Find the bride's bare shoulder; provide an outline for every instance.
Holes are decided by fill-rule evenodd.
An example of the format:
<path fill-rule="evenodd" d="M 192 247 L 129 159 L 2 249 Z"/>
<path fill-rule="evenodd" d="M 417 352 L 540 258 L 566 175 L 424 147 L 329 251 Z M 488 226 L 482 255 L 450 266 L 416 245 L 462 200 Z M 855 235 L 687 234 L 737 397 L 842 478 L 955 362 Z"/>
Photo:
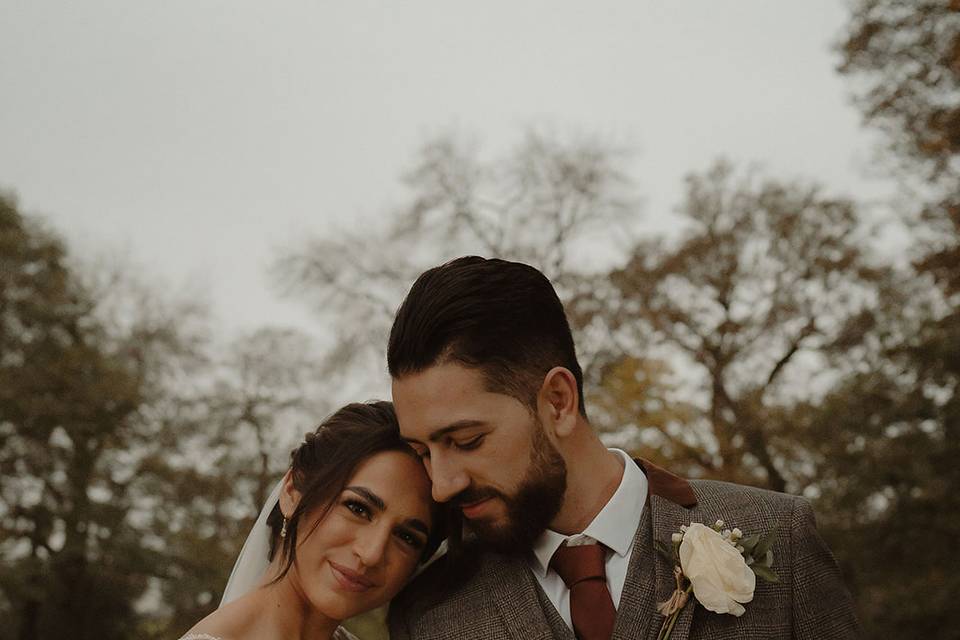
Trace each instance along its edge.
<path fill-rule="evenodd" d="M 179 640 L 223 640 L 222 638 L 205 633 L 188 633 Z M 339 627 L 334 633 L 332 640 L 358 640 L 358 638 L 342 627 Z"/>
<path fill-rule="evenodd" d="M 256 619 L 255 599 L 245 596 L 241 598 L 215 610 L 197 623 L 179 640 L 240 640 L 249 636 L 249 632 Z"/>
<path fill-rule="evenodd" d="M 252 592 L 215 610 L 192 627 L 180 640 L 256 640 L 273 635 L 265 626 L 262 593 Z M 331 640 L 358 640 L 355 636 L 342 627 L 337 627 Z"/>

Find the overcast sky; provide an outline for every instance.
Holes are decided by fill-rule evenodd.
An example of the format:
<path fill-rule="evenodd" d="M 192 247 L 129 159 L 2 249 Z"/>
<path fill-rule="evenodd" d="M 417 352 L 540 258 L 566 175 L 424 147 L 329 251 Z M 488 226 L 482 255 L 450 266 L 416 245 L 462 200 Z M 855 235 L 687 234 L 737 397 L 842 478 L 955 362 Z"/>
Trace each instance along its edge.
<path fill-rule="evenodd" d="M 596 132 L 638 148 L 635 175 L 645 200 L 645 225 L 669 231 L 685 173 L 704 169 L 718 155 L 761 164 L 774 176 L 819 180 L 835 192 L 867 198 L 882 192 L 884 184 L 866 177 L 873 142 L 849 102 L 849 86 L 833 71 L 838 59 L 831 49 L 847 19 L 841 0 L 775 0 L 582 2 L 538 1 L 428 2 L 187 0 L 50 2 L 43 0 L 0 0 L 0 187 L 16 192 L 25 211 L 43 215 L 81 253 L 122 250 L 173 287 L 189 286 L 209 298 L 222 326 L 234 331 L 267 323 L 303 323 L 305 310 L 272 296 L 264 270 L 276 251 L 306 233 L 330 233 L 358 218 L 372 219 L 402 194 L 398 179 L 426 137 L 454 127 L 494 147 L 516 140 L 528 124 Z"/>

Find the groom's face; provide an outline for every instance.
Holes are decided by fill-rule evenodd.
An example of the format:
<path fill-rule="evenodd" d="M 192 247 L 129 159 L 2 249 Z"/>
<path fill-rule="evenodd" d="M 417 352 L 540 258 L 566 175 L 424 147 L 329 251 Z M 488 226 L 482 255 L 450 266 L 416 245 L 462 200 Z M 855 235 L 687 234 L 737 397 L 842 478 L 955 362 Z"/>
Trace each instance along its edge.
<path fill-rule="evenodd" d="M 540 421 L 523 403 L 513 397 L 487 390 L 480 371 L 453 363 L 445 363 L 393 380 L 393 397 L 402 435 L 420 455 L 432 482 L 433 497 L 440 502 L 448 502 L 460 509 L 469 527 L 486 543 L 503 551 L 518 551 L 528 548 L 553 519 L 562 505 L 566 479 L 566 467 L 562 457 L 546 436 Z"/>

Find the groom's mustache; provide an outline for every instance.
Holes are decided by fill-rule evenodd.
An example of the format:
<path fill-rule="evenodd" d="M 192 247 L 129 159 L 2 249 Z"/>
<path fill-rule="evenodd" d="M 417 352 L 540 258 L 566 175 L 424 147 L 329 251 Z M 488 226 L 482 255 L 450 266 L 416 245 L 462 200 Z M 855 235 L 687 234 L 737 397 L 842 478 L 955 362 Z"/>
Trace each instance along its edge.
<path fill-rule="evenodd" d="M 492 498 L 500 498 L 507 502 L 507 497 L 501 492 L 489 487 L 468 487 L 450 499 L 448 503 L 457 508 Z"/>

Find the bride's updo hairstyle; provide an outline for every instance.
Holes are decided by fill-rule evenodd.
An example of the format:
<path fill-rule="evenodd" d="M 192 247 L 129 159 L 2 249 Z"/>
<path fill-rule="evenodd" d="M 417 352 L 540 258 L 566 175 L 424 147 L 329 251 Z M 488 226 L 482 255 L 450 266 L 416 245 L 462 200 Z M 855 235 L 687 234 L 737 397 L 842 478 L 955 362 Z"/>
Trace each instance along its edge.
<path fill-rule="evenodd" d="M 360 463 L 377 453 L 395 451 L 409 455 L 419 462 L 417 455 L 399 435 L 399 427 L 392 403 L 385 401 L 348 404 L 329 417 L 313 432 L 306 434 L 304 442 L 291 452 L 292 482 L 301 495 L 299 503 L 288 519 L 286 537 L 280 537 L 284 517 L 277 502 L 266 522 L 271 529 L 269 559 L 273 560 L 277 552 L 283 554 L 282 570 L 275 580 L 281 579 L 289 570 L 295 560 L 297 544 L 301 535 L 309 536 L 312 531 L 301 532 L 299 527 L 305 516 L 319 510 L 318 524 L 333 505 Z M 432 556 L 444 536 L 444 519 L 440 506 L 435 503 L 431 505 L 433 526 L 420 562 Z M 405 478 L 397 478 L 396 482 L 403 483 Z"/>

